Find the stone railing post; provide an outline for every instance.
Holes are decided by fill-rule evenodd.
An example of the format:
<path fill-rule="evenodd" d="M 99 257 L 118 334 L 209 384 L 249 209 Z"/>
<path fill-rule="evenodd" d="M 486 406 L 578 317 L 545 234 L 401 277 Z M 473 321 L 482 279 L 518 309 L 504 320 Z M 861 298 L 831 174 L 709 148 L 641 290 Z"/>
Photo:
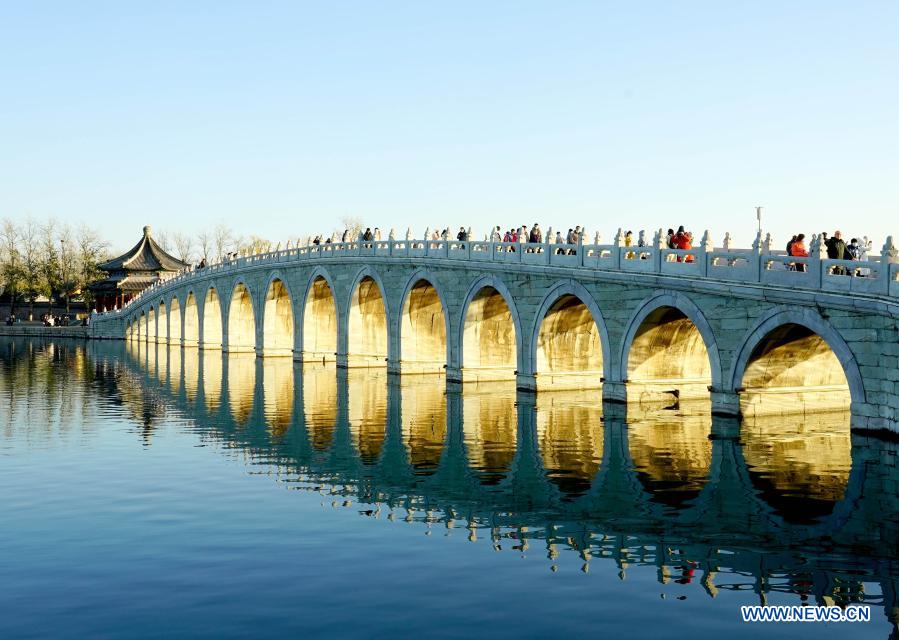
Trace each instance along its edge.
<path fill-rule="evenodd" d="M 700 242 L 700 245 L 697 252 L 697 259 L 700 264 L 700 274 L 705 277 L 708 276 L 709 268 L 709 262 L 711 259 L 711 254 L 714 250 L 714 245 L 709 230 L 705 230 L 704 234 Z"/>
<path fill-rule="evenodd" d="M 882 248 L 881 253 L 880 267 L 878 275 L 880 282 L 880 290 L 885 295 L 890 295 L 891 273 L 891 265 L 899 263 L 899 250 L 894 244 L 892 236 L 888 236 Z"/>
<path fill-rule="evenodd" d="M 578 266 L 585 266 L 584 245 L 583 239 L 584 237 L 584 231 L 582 230 L 577 236 L 577 248 L 576 250 L 578 258 L 577 262 Z"/>
<path fill-rule="evenodd" d="M 663 259 L 662 252 L 667 245 L 665 243 L 665 231 L 660 227 L 654 235 L 653 242 L 653 252 L 652 256 L 653 264 L 653 272 L 660 273 Z"/>
<path fill-rule="evenodd" d="M 624 236 L 622 228 L 619 227 L 614 238 L 612 253 L 613 265 L 616 270 L 621 270 L 624 257 L 623 246 L 624 248 Z"/>
<path fill-rule="evenodd" d="M 813 235 L 810 245 L 809 271 L 811 272 L 811 286 L 819 289 L 823 287 L 825 266 L 822 261 L 827 259 L 827 247 L 820 235 Z"/>
<path fill-rule="evenodd" d="M 763 240 L 761 230 L 757 234 L 755 239 L 752 244 L 752 253 L 754 257 L 753 261 L 755 265 L 755 282 L 761 282 L 762 278 L 762 274 L 765 269 L 765 260 L 762 254 L 763 252 Z"/>

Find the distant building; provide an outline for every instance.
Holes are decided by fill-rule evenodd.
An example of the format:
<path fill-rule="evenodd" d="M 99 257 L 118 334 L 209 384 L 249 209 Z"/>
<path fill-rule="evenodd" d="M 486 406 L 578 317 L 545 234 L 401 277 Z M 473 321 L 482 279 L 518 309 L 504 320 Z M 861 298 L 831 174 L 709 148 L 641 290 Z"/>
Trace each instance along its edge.
<path fill-rule="evenodd" d="M 124 254 L 97 267 L 107 273 L 107 277 L 88 285 L 95 299 L 95 308 L 100 311 L 119 308 L 140 292 L 156 282 L 171 277 L 190 266 L 167 253 L 151 238 L 151 226 L 144 226 L 143 237 L 134 247 Z"/>

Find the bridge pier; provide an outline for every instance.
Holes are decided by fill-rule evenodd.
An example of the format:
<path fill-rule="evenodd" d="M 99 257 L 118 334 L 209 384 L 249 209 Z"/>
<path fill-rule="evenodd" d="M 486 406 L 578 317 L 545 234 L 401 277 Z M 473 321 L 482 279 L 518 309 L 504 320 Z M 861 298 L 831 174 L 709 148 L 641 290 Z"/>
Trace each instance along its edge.
<path fill-rule="evenodd" d="M 537 391 L 536 380 L 536 376 L 531 373 L 523 373 L 516 370 L 516 390 L 519 391 L 533 393 Z"/>
<path fill-rule="evenodd" d="M 740 417 L 740 401 L 739 394 L 734 391 L 716 390 L 712 388 L 710 392 L 712 408 L 712 414 L 716 416 L 721 416 Z"/>
<path fill-rule="evenodd" d="M 739 440 L 741 431 L 741 423 L 739 418 L 735 416 L 729 416 L 718 414 L 713 414 L 711 428 L 710 439 L 715 440 L 725 439 L 728 440 Z"/>
<path fill-rule="evenodd" d="M 447 365 L 445 369 L 446 380 L 447 384 L 453 385 L 455 387 L 461 385 L 463 380 L 462 373 L 460 368 Z"/>
<path fill-rule="evenodd" d="M 627 390 L 626 383 L 624 382 L 603 381 L 602 388 L 603 403 L 614 403 L 623 404 L 627 402 Z"/>

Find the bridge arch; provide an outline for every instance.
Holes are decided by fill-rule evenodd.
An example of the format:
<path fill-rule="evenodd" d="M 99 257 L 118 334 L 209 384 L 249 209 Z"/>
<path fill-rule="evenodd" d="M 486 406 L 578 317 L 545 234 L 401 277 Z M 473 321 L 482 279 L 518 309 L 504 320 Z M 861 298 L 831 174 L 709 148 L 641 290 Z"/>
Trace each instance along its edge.
<path fill-rule="evenodd" d="M 262 308 L 262 352 L 264 356 L 292 356 L 295 341 L 294 298 L 290 290 L 290 286 L 278 270 L 270 275 Z"/>
<path fill-rule="evenodd" d="M 593 297 L 581 284 L 567 279 L 551 286 L 546 293 L 536 315 L 532 331 L 529 352 L 530 370 L 537 378 L 537 387 L 549 389 L 576 387 L 580 389 L 600 386 L 603 379 L 608 379 L 611 364 L 610 343 L 606 322 Z"/>
<path fill-rule="evenodd" d="M 404 372 L 411 373 L 427 373 L 444 372 L 450 361 L 450 325 L 445 293 L 437 278 L 429 270 L 417 269 L 407 281 L 401 300 L 401 310 L 398 327 L 400 362 Z"/>
<path fill-rule="evenodd" d="M 300 339 L 300 349 L 304 361 L 334 362 L 336 358 L 338 339 L 338 311 L 334 280 L 327 270 L 317 266 L 310 274 L 302 302 L 300 315 L 302 319 L 303 327 Z"/>
<path fill-rule="evenodd" d="M 672 292 L 663 292 L 651 296 L 642 302 L 628 324 L 619 359 L 621 376 L 628 382 L 670 383 L 677 387 L 692 386 L 691 394 L 707 398 L 709 385 L 718 390 L 722 385 L 720 355 L 714 331 L 702 311 L 684 295 Z"/>
<path fill-rule="evenodd" d="M 143 309 L 140 313 L 139 317 L 136 321 L 137 338 L 137 342 L 146 341 L 147 337 L 147 316 Z"/>
<path fill-rule="evenodd" d="M 182 342 L 183 346 L 199 346 L 199 331 L 200 327 L 199 316 L 199 311 L 196 296 L 192 290 L 187 292 L 184 304 L 183 317 Z"/>
<path fill-rule="evenodd" d="M 223 344 L 227 344 L 227 351 L 232 353 L 254 352 L 256 344 L 256 328 L 255 313 L 252 295 L 248 286 L 243 279 L 239 279 L 232 285 L 230 300 L 228 307 L 227 339 Z"/>
<path fill-rule="evenodd" d="M 175 345 L 181 345 L 183 337 L 183 328 L 181 306 L 178 297 L 173 295 L 169 301 L 168 307 L 169 326 L 168 333 L 169 343 Z"/>
<path fill-rule="evenodd" d="M 168 308 L 164 301 L 160 300 L 157 306 L 157 342 L 164 344 L 168 344 L 169 338 L 169 323 Z"/>
<path fill-rule="evenodd" d="M 201 315 L 202 337 L 202 343 L 201 347 L 204 349 L 221 349 L 223 339 L 222 314 L 221 301 L 218 291 L 213 284 L 206 291 Z"/>
<path fill-rule="evenodd" d="M 514 379 L 516 371 L 522 370 L 523 357 L 521 320 L 512 295 L 503 281 L 492 274 L 485 274 L 476 279 L 469 288 L 464 300 L 458 326 L 457 343 L 460 349 L 459 360 L 463 372 L 467 370 L 475 374 L 475 378 L 502 379 Z"/>
<path fill-rule="evenodd" d="M 809 309 L 786 308 L 780 307 L 762 316 L 743 341 L 735 360 L 731 375 L 732 388 L 741 392 L 741 405 L 745 391 L 781 389 L 803 390 L 807 392 L 823 391 L 812 409 L 845 408 L 845 398 L 833 392 L 841 388 L 848 392 L 848 398 L 853 403 L 866 403 L 866 395 L 862 377 L 854 354 L 838 331 L 816 312 Z M 790 413 L 789 408 L 781 406 L 781 412 Z"/>
<path fill-rule="evenodd" d="M 151 305 L 147 314 L 147 343 L 155 343 L 157 340 L 157 325 L 158 319 L 156 309 Z"/>
<path fill-rule="evenodd" d="M 348 366 L 385 366 L 390 352 L 390 321 L 385 289 L 382 279 L 376 270 L 366 266 L 359 270 L 353 279 L 347 313 L 344 351 L 347 355 Z"/>

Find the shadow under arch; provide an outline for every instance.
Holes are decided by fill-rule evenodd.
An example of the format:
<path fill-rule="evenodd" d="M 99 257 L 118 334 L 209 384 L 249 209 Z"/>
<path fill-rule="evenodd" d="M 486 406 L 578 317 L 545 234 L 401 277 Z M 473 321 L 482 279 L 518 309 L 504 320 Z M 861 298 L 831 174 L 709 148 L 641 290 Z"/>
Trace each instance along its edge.
<path fill-rule="evenodd" d="M 200 327 L 199 316 L 199 308 L 197 302 L 197 298 L 193 290 L 189 290 L 185 299 L 183 310 L 183 319 L 182 342 L 184 346 L 198 346 L 199 342 L 199 331 Z"/>
<path fill-rule="evenodd" d="M 349 367 L 385 367 L 392 347 L 390 333 L 391 321 L 384 284 L 378 272 L 369 266 L 364 266 L 356 272 L 352 280 L 344 325 L 348 328 L 343 337 L 346 341 L 342 349 L 347 355 L 347 363 Z"/>
<path fill-rule="evenodd" d="M 599 388 L 603 380 L 610 378 L 611 354 L 607 324 L 593 297 L 584 286 L 574 280 L 565 280 L 552 285 L 546 292 L 537 312 L 531 332 L 528 359 L 529 372 L 537 376 L 537 388 Z M 599 352 L 590 343 L 596 338 L 599 342 Z M 547 379 L 543 385 L 540 381 L 541 372 Z M 544 326 L 548 320 L 551 324 L 544 333 Z M 591 322 L 587 322 L 586 314 L 590 317 Z M 590 324 L 596 331 L 595 337 Z"/>
<path fill-rule="evenodd" d="M 168 332 L 169 344 L 177 345 L 181 345 L 183 337 L 182 317 L 180 301 L 177 296 L 173 295 L 169 300 L 167 307 L 168 311 L 169 325 Z"/>
<path fill-rule="evenodd" d="M 469 288 L 464 300 L 456 334 L 456 342 L 459 346 L 459 363 L 462 369 L 474 372 L 474 379 L 505 379 L 514 380 L 516 372 L 522 370 L 524 358 L 522 327 L 518 310 L 510 291 L 501 278 L 491 274 L 484 274 L 476 279 Z M 470 380 L 469 376 L 463 374 L 463 380 Z M 474 317 L 468 317 L 474 312 Z"/>
<path fill-rule="evenodd" d="M 755 413 L 764 409 L 747 396 L 747 391 L 784 389 L 794 396 L 787 401 L 793 403 L 774 407 L 777 413 L 804 412 L 808 410 L 846 409 L 846 399 L 854 403 L 866 403 L 866 395 L 863 380 L 854 354 L 838 331 L 817 313 L 807 309 L 789 309 L 779 308 L 766 313 L 747 334 L 736 356 L 731 374 L 731 386 L 741 394 L 741 408 Z M 807 401 L 796 402 L 796 396 L 800 391 L 806 394 L 817 393 Z M 848 386 L 848 399 L 844 392 Z"/>
<path fill-rule="evenodd" d="M 246 281 L 239 277 L 232 285 L 230 300 L 228 306 L 227 343 L 227 351 L 231 353 L 245 353 L 255 351 L 256 343 L 256 311 L 251 291 Z"/>
<path fill-rule="evenodd" d="M 451 361 L 450 324 L 445 293 L 437 278 L 428 270 L 419 268 L 408 279 L 401 298 L 398 322 L 399 353 L 403 373 L 443 373 Z M 437 320 L 438 313 L 441 317 L 442 322 Z"/>
<path fill-rule="evenodd" d="M 339 311 L 334 280 L 325 267 L 317 266 L 311 272 L 301 299 L 298 316 L 302 324 L 302 330 L 299 334 L 298 345 L 294 348 L 301 354 L 304 362 L 317 362 L 324 363 L 336 361 L 339 331 Z"/>
<path fill-rule="evenodd" d="M 201 321 L 202 331 L 202 341 L 201 348 L 209 350 L 222 349 L 223 330 L 221 298 L 217 289 L 214 285 L 210 285 L 206 290 L 204 298 Z"/>
<path fill-rule="evenodd" d="M 289 284 L 280 272 L 276 270 L 270 274 L 265 290 L 265 297 L 261 305 L 262 323 L 262 356 L 292 356 L 295 342 L 294 299 Z"/>
<path fill-rule="evenodd" d="M 621 377 L 628 383 L 663 384 L 676 389 L 678 397 L 709 398 L 709 384 L 714 389 L 721 389 L 723 378 L 717 341 L 714 331 L 703 313 L 696 304 L 680 293 L 665 292 L 653 295 L 642 301 L 629 323 L 619 356 Z M 653 396 L 652 390 L 639 396 Z"/>
<path fill-rule="evenodd" d="M 147 339 L 148 343 L 155 343 L 157 339 L 157 335 L 158 315 L 154 307 L 150 305 L 147 315 Z"/>
<path fill-rule="evenodd" d="M 168 344 L 169 336 L 169 322 L 168 307 L 164 301 L 160 300 L 157 306 L 157 342 L 163 344 Z"/>

